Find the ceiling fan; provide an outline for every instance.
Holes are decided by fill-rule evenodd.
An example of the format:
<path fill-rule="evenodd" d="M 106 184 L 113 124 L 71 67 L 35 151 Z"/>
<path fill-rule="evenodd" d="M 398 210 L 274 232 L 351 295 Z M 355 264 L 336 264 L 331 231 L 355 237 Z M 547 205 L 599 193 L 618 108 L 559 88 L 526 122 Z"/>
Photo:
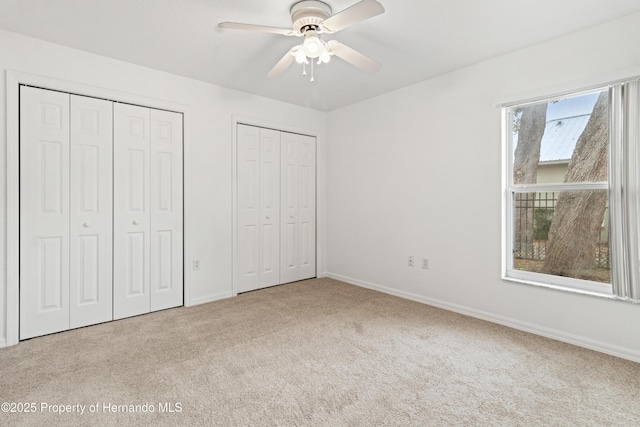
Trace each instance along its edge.
<path fill-rule="evenodd" d="M 334 55 L 355 66 L 367 72 L 376 72 L 382 65 L 336 40 L 323 41 L 320 36 L 324 34 L 332 34 L 352 25 L 383 13 L 385 9 L 377 0 L 362 0 L 346 9 L 333 15 L 331 7 L 322 1 L 310 0 L 303 0 L 294 4 L 290 10 L 292 25 L 292 29 L 232 22 L 220 22 L 217 27 L 279 34 L 286 36 L 293 36 L 304 37 L 304 42 L 291 48 L 270 71 L 267 76 L 272 77 L 278 76 L 295 61 L 303 66 L 303 74 L 307 74 L 305 65 L 311 63 L 311 81 L 313 81 L 313 65 L 315 59 L 317 64 L 327 63 Z"/>

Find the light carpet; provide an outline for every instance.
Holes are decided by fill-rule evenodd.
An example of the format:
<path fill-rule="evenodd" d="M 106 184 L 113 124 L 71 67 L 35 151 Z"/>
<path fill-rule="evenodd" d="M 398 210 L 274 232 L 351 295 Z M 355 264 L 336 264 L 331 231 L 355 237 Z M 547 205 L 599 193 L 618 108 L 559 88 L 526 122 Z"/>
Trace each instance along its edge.
<path fill-rule="evenodd" d="M 640 364 L 329 279 L 315 279 L 270 288 L 195 307 L 173 309 L 29 340 L 0 351 L 0 401 L 36 405 L 36 413 L 0 413 L 0 425 L 218 425 L 225 426 L 272 425 L 365 426 L 376 425 L 455 426 L 485 425 L 640 426 Z M 49 412 L 62 409 L 78 411 L 84 405 L 84 414 Z"/>

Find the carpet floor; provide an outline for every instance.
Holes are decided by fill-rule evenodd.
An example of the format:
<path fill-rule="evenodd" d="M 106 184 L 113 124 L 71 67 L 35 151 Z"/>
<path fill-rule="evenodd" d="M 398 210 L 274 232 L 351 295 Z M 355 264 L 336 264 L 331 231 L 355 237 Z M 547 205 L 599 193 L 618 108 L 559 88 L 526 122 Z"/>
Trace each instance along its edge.
<path fill-rule="evenodd" d="M 225 426 L 268 425 L 368 426 L 377 425 L 453 426 L 487 425 L 508 426 L 640 426 L 640 364 L 329 279 L 314 279 L 243 294 L 237 297 L 189 308 L 178 308 L 33 339 L 0 351 L 0 399 L 22 413 L 0 412 L 0 425 L 218 425 Z"/>

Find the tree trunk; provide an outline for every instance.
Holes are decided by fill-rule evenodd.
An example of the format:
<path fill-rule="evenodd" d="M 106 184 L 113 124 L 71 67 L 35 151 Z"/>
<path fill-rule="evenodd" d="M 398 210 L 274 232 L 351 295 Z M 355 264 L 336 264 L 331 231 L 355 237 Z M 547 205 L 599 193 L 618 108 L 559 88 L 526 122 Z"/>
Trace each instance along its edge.
<path fill-rule="evenodd" d="M 535 184 L 537 180 L 537 173 L 540 156 L 541 142 L 545 130 L 546 120 L 547 103 L 540 103 L 523 107 L 518 134 L 518 141 L 514 156 L 513 180 L 514 184 Z M 517 193 L 515 197 L 515 212 L 514 247 L 517 256 L 525 258 L 533 258 L 534 213 L 535 193 Z"/>
<path fill-rule="evenodd" d="M 589 270 L 596 267 L 596 248 L 608 197 L 607 192 L 602 190 L 596 191 L 571 191 L 561 192 L 557 201 L 549 235 L 543 272 L 549 274 L 589 279 Z M 602 92 L 595 103 L 593 111 L 585 129 L 578 140 L 568 167 L 564 182 L 596 182 L 607 181 L 608 173 L 608 141 L 609 137 L 608 120 L 608 92 Z"/>

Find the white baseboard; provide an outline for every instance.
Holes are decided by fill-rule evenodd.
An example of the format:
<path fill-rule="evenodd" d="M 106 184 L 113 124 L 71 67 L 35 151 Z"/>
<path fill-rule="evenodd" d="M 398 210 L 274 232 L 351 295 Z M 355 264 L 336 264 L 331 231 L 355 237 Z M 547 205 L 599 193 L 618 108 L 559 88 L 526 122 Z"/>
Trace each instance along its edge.
<path fill-rule="evenodd" d="M 358 286 L 422 303 L 472 317 L 520 330 L 571 344 L 640 363 L 640 351 L 623 347 L 554 329 L 549 328 L 475 309 L 407 292 L 333 273 L 325 272 L 324 276 Z"/>
<path fill-rule="evenodd" d="M 206 295 L 201 297 L 191 299 L 190 303 L 184 306 L 188 307 L 203 304 L 232 297 L 233 295 L 231 291 L 223 292 L 224 293 Z"/>

